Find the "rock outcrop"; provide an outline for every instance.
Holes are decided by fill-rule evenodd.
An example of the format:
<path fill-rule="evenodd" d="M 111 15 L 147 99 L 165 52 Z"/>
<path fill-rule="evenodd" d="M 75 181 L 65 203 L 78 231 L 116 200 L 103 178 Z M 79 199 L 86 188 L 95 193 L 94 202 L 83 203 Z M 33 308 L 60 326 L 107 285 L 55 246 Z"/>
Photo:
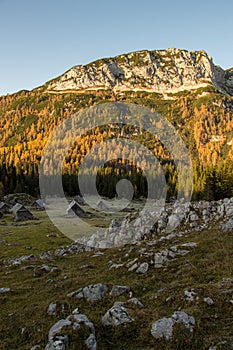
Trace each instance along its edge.
<path fill-rule="evenodd" d="M 224 93 L 233 94 L 233 72 L 230 70 L 224 70 L 220 67 L 215 65 L 210 55 L 203 51 L 190 52 L 186 50 L 171 48 L 166 50 L 155 50 L 151 51 L 145 50 L 121 55 L 113 58 L 101 59 L 86 65 L 75 66 L 56 79 L 48 83 L 47 88 L 48 91 L 59 91 L 63 92 L 73 90 L 87 90 L 112 89 L 116 92 L 131 90 L 132 91 L 149 91 L 163 94 L 170 93 L 175 93 L 184 90 L 195 89 L 199 87 L 204 87 L 211 84 Z"/>
<path fill-rule="evenodd" d="M 202 201 L 190 203 L 186 203 L 181 200 L 174 203 L 167 203 L 163 208 L 159 205 L 155 205 L 155 210 L 150 212 L 146 212 L 133 221 L 130 215 L 123 220 L 120 225 L 116 227 L 111 224 L 105 232 L 96 232 L 90 237 L 85 237 L 77 243 L 86 246 L 86 249 L 97 248 L 108 248 L 121 245 L 138 242 L 145 238 L 149 235 L 153 237 L 158 237 L 162 235 L 159 240 L 168 240 L 174 237 L 176 229 L 182 227 L 182 231 L 188 232 L 194 229 L 198 231 L 212 227 L 214 225 L 218 224 L 223 231 L 231 231 L 233 228 L 233 198 L 227 198 L 217 201 Z M 160 264 L 167 258 L 168 251 L 158 257 L 157 263 Z M 143 271 L 147 271 L 146 265 L 143 265 Z M 135 213 L 131 214 L 134 218 Z M 158 218 L 157 222 L 154 218 Z"/>

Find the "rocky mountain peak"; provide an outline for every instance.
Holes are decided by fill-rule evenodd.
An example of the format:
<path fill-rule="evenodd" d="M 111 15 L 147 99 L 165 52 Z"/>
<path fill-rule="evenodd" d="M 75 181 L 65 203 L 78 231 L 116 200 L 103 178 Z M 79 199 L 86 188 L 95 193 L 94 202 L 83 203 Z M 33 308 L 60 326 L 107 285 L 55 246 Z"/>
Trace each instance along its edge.
<path fill-rule="evenodd" d="M 211 56 L 203 50 L 192 52 L 175 48 L 170 48 L 166 50 L 144 50 L 121 55 L 111 58 L 100 59 L 89 64 L 75 66 L 56 79 L 50 82 L 47 87 L 47 91 L 60 92 L 94 90 L 105 89 L 103 90 L 112 89 L 116 92 L 127 91 L 147 91 L 159 93 L 174 93 L 185 90 L 195 89 L 209 85 L 213 85 L 222 92 L 233 95 L 233 70 L 225 70 L 220 67 L 215 65 Z"/>

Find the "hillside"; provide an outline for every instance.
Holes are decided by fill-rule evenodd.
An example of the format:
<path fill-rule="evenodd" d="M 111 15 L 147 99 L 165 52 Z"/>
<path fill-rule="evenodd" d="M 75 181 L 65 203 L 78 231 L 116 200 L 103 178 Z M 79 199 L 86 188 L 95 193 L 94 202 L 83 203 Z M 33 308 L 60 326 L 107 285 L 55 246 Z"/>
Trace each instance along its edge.
<path fill-rule="evenodd" d="M 233 125 L 232 70 L 224 70 L 214 64 L 212 58 L 203 51 L 192 52 L 176 49 L 143 51 L 118 56 L 114 58 L 102 59 L 84 66 L 76 66 L 59 77 L 32 91 L 21 91 L 13 95 L 1 96 L 0 101 L 0 127 L 2 131 L 0 137 L 0 196 L 10 192 L 26 192 L 38 196 L 38 170 L 42 151 L 52 131 L 69 116 L 88 107 L 108 102 L 124 102 L 137 104 L 159 113 L 173 124 L 188 147 L 192 160 L 195 178 L 193 198 L 216 199 L 233 195 L 232 163 L 233 157 Z M 67 193 L 72 195 L 78 192 L 75 178 L 79 166 L 92 145 L 114 137 L 118 138 L 123 134 L 141 143 L 156 155 L 163 167 L 169 186 L 169 196 L 176 195 L 176 183 L 175 168 L 171 156 L 159 140 L 142 131 L 135 130 L 135 126 L 112 129 L 107 125 L 101 128 L 95 128 L 94 121 L 90 121 L 90 129 L 88 133 L 79 138 L 69 150 L 64 161 L 64 186 Z M 115 181 L 125 175 L 130 167 L 125 159 L 106 164 L 99 172 L 99 187 L 102 194 L 110 197 L 115 195 Z M 146 195 L 146 186 L 143 172 L 131 166 L 137 196 Z M 104 178 L 109 171 L 115 179 L 106 189 Z M 119 162 L 123 170 L 121 174 L 117 171 Z"/>
<path fill-rule="evenodd" d="M 70 241 L 49 221 L 45 212 L 32 212 L 38 219 L 31 222 L 14 223 L 9 215 L 0 220 L 0 246 L 1 250 L 0 273 L 1 280 L 0 289 L 0 318 L 1 350 L 76 349 L 96 349 L 162 350 L 229 350 L 233 348 L 232 326 L 233 314 L 233 301 L 232 256 L 233 248 L 232 231 L 223 232 L 217 220 L 209 220 L 207 228 L 187 230 L 183 227 L 169 235 L 162 231 L 152 239 L 109 249 L 91 249 Z M 233 199 L 223 201 L 221 205 L 232 211 Z M 200 203 L 200 210 L 204 204 L 213 207 L 214 203 Z M 171 333 L 171 321 L 177 320 Z M 226 220 L 228 214 L 224 212 L 221 220 Z"/>

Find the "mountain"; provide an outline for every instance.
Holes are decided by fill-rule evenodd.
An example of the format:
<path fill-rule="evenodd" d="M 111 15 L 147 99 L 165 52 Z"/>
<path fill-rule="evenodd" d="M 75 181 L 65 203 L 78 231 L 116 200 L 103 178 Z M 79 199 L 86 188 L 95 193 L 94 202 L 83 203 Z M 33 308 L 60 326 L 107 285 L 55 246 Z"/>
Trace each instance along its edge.
<path fill-rule="evenodd" d="M 233 195 L 233 69 L 224 70 L 214 64 L 212 58 L 204 51 L 190 52 L 186 50 L 168 49 L 169 50 L 142 51 L 121 55 L 114 58 L 102 59 L 84 66 L 76 66 L 60 76 L 31 91 L 23 90 L 15 94 L 0 97 L 0 127 L 2 131 L 0 135 L 0 196 L 12 192 L 27 192 L 34 195 L 39 194 L 38 179 L 38 172 L 42 151 L 53 130 L 69 116 L 88 107 L 112 101 L 132 103 L 147 107 L 152 111 L 159 113 L 175 127 L 189 149 L 194 169 L 194 188 L 193 199 L 216 199 Z M 141 143 L 155 154 L 163 168 L 169 188 L 169 196 L 175 195 L 177 190 L 177 175 L 172 156 L 158 139 L 149 134 L 131 127 L 123 126 L 121 130 L 109 127 L 93 128 L 95 120 L 90 120 L 90 131 L 75 141 L 64 160 L 64 188 L 67 193 L 74 194 L 78 191 L 76 176 L 80 164 L 93 145 L 114 137 L 119 138 L 122 134 Z M 146 195 L 147 188 L 145 176 L 142 171 L 133 167 L 125 159 L 115 162 L 109 162 L 99 171 L 98 185 L 101 193 L 107 196 L 115 196 L 115 182 L 122 177 L 131 175 L 137 195 Z M 48 168 L 52 166 L 52 159 L 48 159 Z M 103 155 L 99 152 L 98 156 L 101 160 Z M 119 155 L 124 150 L 119 149 Z M 124 168 L 120 172 L 119 167 Z"/>
<path fill-rule="evenodd" d="M 233 95 L 233 72 L 230 70 L 224 70 L 220 67 L 215 65 L 211 57 L 204 51 L 191 52 L 174 48 L 166 50 L 161 50 L 149 51 L 145 50 L 122 55 L 112 58 L 99 60 L 84 66 L 83 65 L 75 66 L 58 78 L 50 82 L 47 87 L 48 91 L 64 92 L 73 90 L 78 91 L 88 90 L 111 89 L 115 92 L 129 91 L 144 91 L 162 93 L 176 93 L 180 91 L 195 89 L 213 84 L 221 92 Z"/>

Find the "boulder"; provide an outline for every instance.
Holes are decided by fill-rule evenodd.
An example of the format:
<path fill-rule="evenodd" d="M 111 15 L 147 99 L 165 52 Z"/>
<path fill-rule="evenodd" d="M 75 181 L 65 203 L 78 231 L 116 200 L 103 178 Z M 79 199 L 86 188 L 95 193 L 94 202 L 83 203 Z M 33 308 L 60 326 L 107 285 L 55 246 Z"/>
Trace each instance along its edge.
<path fill-rule="evenodd" d="M 101 300 L 105 295 L 107 291 L 107 286 L 100 283 L 99 284 L 91 285 L 89 285 L 83 288 L 81 288 L 76 291 L 72 292 L 67 295 L 69 297 L 77 297 L 75 298 L 81 299 L 83 298 L 90 302 L 93 302 Z"/>
<path fill-rule="evenodd" d="M 121 325 L 130 323 L 134 321 L 132 317 L 129 314 L 127 310 L 123 305 L 123 303 L 116 302 L 105 314 L 102 318 L 102 322 L 103 326 L 111 326 L 116 327 Z"/>
<path fill-rule="evenodd" d="M 172 318 L 163 318 L 153 323 L 151 330 L 151 333 L 154 338 L 156 339 L 160 339 L 164 337 L 167 341 L 168 340 L 172 338 L 174 321 L 173 322 Z"/>
<path fill-rule="evenodd" d="M 141 263 L 138 268 L 137 267 L 136 273 L 140 274 L 144 274 L 147 273 L 147 272 L 149 268 L 149 264 L 145 262 L 143 263 Z"/>
<path fill-rule="evenodd" d="M 129 303 L 139 306 L 140 308 L 144 307 L 143 303 L 136 298 L 135 297 L 130 299 L 126 302 Z"/>
<path fill-rule="evenodd" d="M 154 338 L 157 339 L 166 338 L 164 339 L 169 340 L 172 338 L 173 334 L 173 326 L 177 323 L 183 323 L 184 325 L 190 332 L 192 335 L 195 324 L 195 321 L 194 317 L 190 316 L 184 312 L 182 311 L 175 311 L 173 315 L 171 317 L 167 318 L 166 317 L 159 320 L 152 324 L 151 333 Z"/>
<path fill-rule="evenodd" d="M 75 309 L 72 314 L 67 317 L 66 319 L 62 319 L 55 323 L 51 328 L 49 332 L 48 338 L 48 342 L 44 350 L 68 350 L 69 336 L 65 334 L 64 328 L 68 328 L 77 335 L 82 331 L 81 325 L 85 326 L 85 335 L 87 330 L 88 334 L 89 333 L 88 337 L 83 342 L 81 337 L 79 341 L 83 343 L 81 348 L 85 348 L 91 350 L 96 350 L 96 346 L 95 331 L 93 324 L 89 320 L 86 315 L 79 313 L 78 309 Z"/>
<path fill-rule="evenodd" d="M 214 303 L 213 299 L 210 298 L 210 297 L 206 297 L 203 299 L 206 304 L 210 306 L 214 305 Z"/>

